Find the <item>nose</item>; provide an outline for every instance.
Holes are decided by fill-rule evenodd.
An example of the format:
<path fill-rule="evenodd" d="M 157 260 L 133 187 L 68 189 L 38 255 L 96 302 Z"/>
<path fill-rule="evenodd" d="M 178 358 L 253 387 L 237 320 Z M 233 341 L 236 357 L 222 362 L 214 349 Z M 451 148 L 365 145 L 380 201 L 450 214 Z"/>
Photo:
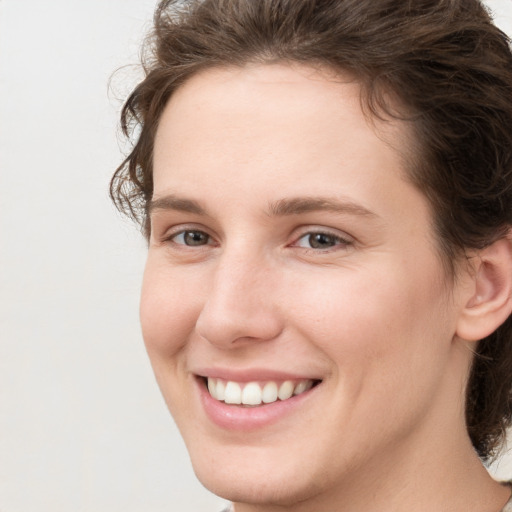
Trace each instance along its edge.
<path fill-rule="evenodd" d="M 234 347 L 248 342 L 273 340 L 278 336 L 283 328 L 280 308 L 275 302 L 276 291 L 275 272 L 264 262 L 264 258 L 247 257 L 242 254 L 221 256 L 215 264 L 210 276 L 206 297 L 196 323 L 197 333 L 209 342 L 222 348 Z"/>

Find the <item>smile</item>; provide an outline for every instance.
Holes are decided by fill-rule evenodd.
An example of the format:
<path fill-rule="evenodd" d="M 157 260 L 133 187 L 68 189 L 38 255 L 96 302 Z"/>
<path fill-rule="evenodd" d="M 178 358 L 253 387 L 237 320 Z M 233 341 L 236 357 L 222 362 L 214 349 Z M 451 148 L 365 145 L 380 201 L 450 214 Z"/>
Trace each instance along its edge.
<path fill-rule="evenodd" d="M 279 400 L 284 401 L 294 396 L 299 395 L 311 389 L 316 382 L 310 379 L 305 379 L 297 381 L 287 380 L 280 383 L 275 381 L 242 383 L 209 377 L 207 379 L 207 386 L 211 397 L 226 404 L 252 406 L 258 406 L 262 404 L 269 404 Z"/>

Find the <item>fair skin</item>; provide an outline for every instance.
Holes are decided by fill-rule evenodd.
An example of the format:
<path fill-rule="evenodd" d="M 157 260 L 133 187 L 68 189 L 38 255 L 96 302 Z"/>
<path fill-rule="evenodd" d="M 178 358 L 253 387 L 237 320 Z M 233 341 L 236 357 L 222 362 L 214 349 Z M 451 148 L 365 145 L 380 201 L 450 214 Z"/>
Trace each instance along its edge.
<path fill-rule="evenodd" d="M 503 321 L 510 305 L 500 272 L 511 256 L 506 244 L 494 246 L 494 252 L 475 255 L 474 264 L 462 267 L 455 282 L 447 277 L 432 229 L 432 215 L 425 197 L 405 179 L 405 162 L 396 147 L 406 152 L 407 127 L 366 119 L 360 108 L 358 84 L 344 76 L 341 80 L 306 67 L 277 64 L 205 71 L 193 77 L 174 94 L 165 109 L 156 136 L 154 154 L 154 195 L 150 213 L 152 227 L 141 301 L 141 321 L 146 346 L 162 393 L 187 445 L 196 474 L 206 487 L 235 503 L 235 512 L 346 512 L 499 511 L 508 497 L 507 491 L 490 479 L 473 450 L 464 425 L 464 389 L 471 361 L 472 342 Z M 250 406 L 225 402 L 207 392 L 207 380 L 241 390 L 250 382 L 260 390 L 268 383 L 302 385 L 305 391 L 286 399 Z"/>

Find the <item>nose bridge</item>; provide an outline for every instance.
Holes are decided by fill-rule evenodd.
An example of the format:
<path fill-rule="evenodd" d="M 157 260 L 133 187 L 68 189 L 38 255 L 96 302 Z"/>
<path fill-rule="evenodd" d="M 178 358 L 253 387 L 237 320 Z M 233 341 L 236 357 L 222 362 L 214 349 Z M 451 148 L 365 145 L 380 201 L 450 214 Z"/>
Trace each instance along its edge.
<path fill-rule="evenodd" d="M 215 262 L 204 304 L 197 321 L 197 331 L 204 338 L 217 345 L 232 345 L 235 341 L 250 340 L 268 340 L 277 336 L 281 329 L 280 319 L 272 299 L 273 295 L 273 267 L 261 251 L 251 250 L 250 244 L 242 244 L 237 247 L 226 248 Z"/>

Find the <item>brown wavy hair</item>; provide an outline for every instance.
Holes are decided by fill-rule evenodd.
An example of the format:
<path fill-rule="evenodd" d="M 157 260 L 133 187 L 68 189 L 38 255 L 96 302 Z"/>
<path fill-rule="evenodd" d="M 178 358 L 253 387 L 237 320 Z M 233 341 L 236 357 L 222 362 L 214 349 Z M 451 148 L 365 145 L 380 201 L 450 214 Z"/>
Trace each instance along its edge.
<path fill-rule="evenodd" d="M 121 123 L 124 134 L 132 140 L 132 150 L 112 177 L 110 192 L 115 205 L 138 222 L 147 237 L 151 231 L 146 207 L 153 194 L 152 161 L 154 138 L 163 109 L 173 92 L 193 75 L 206 68 L 245 65 L 249 63 L 296 62 L 354 74 L 362 86 L 362 103 L 372 115 L 400 115 L 385 102 L 390 95 L 398 99 L 415 137 L 414 156 L 409 166 L 409 178 L 426 195 L 432 206 L 437 237 L 443 258 L 453 276 L 455 271 L 454 263 L 465 250 L 483 248 L 504 235 L 512 224 L 512 58 L 508 37 L 494 25 L 488 12 L 477 0 L 164 0 L 156 7 L 154 28 L 145 45 L 144 78 L 130 95 L 122 110 Z M 474 447 L 483 460 L 491 459 L 503 443 L 506 429 L 512 422 L 512 322 L 510 317 L 496 332 L 479 342 L 467 388 L 466 411 L 467 428 Z"/>

